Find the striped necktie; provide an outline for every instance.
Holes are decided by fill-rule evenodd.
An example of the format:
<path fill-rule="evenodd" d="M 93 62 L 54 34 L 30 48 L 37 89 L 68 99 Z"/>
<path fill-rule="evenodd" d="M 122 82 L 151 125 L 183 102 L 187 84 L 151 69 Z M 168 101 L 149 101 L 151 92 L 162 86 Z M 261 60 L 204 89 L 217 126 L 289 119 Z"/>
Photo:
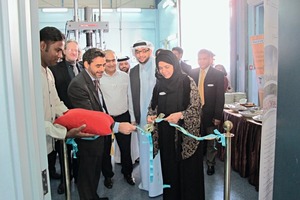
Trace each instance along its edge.
<path fill-rule="evenodd" d="M 93 83 L 94 81 L 95 88 L 97 93 L 99 97 L 101 107 L 103 112 L 107 113 L 108 114 L 105 102 L 103 96 L 103 95 L 100 88 L 100 84 L 99 80 L 94 80 Z"/>

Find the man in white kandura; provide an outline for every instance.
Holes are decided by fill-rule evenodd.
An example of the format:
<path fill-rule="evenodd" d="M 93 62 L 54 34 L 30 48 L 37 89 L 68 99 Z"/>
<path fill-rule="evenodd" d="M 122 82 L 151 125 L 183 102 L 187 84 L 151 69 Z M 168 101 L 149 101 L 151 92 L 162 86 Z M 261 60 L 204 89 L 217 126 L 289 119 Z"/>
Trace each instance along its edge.
<path fill-rule="evenodd" d="M 156 71 L 155 60 L 152 54 L 153 50 L 153 46 L 150 42 L 141 40 L 136 42 L 132 47 L 133 53 L 139 63 L 131 69 L 129 73 L 130 77 L 130 84 L 131 90 L 129 90 L 131 93 L 132 101 L 129 102 L 129 109 L 131 116 L 131 122 L 137 124 L 138 126 L 143 128 L 147 123 L 147 118 L 146 120 L 148 106 L 151 100 L 153 89 L 156 82 L 155 71 Z M 149 151 L 150 147 L 150 144 L 148 140 L 148 137 L 139 132 L 138 136 L 139 138 L 140 167 L 141 182 L 138 187 L 143 190 L 147 190 L 149 193 L 149 197 L 154 197 L 163 194 L 163 185 L 161 167 L 160 156 L 159 152 L 154 158 L 153 163 L 150 163 L 150 154 L 153 153 Z M 153 168 L 153 170 L 150 174 L 150 168 Z"/>

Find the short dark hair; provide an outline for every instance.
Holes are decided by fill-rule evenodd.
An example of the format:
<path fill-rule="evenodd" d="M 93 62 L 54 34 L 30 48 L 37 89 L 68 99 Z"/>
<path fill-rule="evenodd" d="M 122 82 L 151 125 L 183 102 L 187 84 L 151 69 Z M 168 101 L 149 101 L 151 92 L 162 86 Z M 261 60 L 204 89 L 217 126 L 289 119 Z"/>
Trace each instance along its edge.
<path fill-rule="evenodd" d="M 101 49 L 95 48 L 91 48 L 87 50 L 83 55 L 83 62 L 87 61 L 89 65 L 92 61 L 93 61 L 93 59 L 97 57 L 101 57 L 105 58 L 105 54 Z"/>
<path fill-rule="evenodd" d="M 61 41 L 65 40 L 65 37 L 63 33 L 58 29 L 54 27 L 44 27 L 44 28 L 40 30 L 40 42 L 44 41 L 44 42 L 48 44 L 50 42 L 54 42 Z"/>
<path fill-rule="evenodd" d="M 183 49 L 180 47 L 174 47 L 173 46 L 172 51 L 176 51 L 180 53 L 181 54 L 183 54 Z"/>
<path fill-rule="evenodd" d="M 201 54 L 205 54 L 209 56 L 209 57 L 213 57 L 216 55 L 214 53 L 209 50 L 205 49 L 201 49 L 200 51 L 199 49 L 198 56 Z"/>

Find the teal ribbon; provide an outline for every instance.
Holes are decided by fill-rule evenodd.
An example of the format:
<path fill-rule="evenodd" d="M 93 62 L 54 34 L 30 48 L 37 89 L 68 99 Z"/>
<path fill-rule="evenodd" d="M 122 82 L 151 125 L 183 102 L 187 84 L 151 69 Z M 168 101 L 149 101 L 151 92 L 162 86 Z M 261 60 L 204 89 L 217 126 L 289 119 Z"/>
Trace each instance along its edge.
<path fill-rule="evenodd" d="M 75 138 L 69 138 L 66 140 L 66 144 L 68 144 L 72 145 L 73 153 L 73 158 L 77 158 L 76 154 L 78 151 L 78 146 L 74 139 Z"/>
<path fill-rule="evenodd" d="M 169 125 L 174 127 L 185 135 L 193 138 L 199 141 L 208 140 L 217 140 L 217 142 L 222 144 L 222 146 L 226 147 L 226 143 L 225 136 L 222 134 L 216 129 L 214 130 L 214 134 L 210 134 L 202 137 L 198 137 L 189 133 L 189 132 L 182 127 L 178 125 L 173 123 L 168 123 L 171 124 Z M 147 124 L 144 129 L 138 126 L 135 127 L 140 131 L 140 132 L 142 135 L 147 136 L 148 142 L 149 142 L 150 160 L 149 159 L 150 164 L 149 169 L 150 167 L 150 182 L 153 182 L 153 178 L 154 174 L 153 169 L 154 168 L 153 161 L 153 145 L 152 136 L 150 131 L 153 131 L 154 129 L 154 123 L 150 124 Z M 160 122 L 164 121 L 163 114 L 160 114 L 155 120 L 156 123 L 160 123 Z M 163 188 L 169 188 L 172 186 L 165 184 L 164 183 Z"/>
<path fill-rule="evenodd" d="M 224 147 L 226 146 L 225 137 L 224 135 L 220 133 L 217 129 L 214 130 L 214 134 L 210 134 L 202 137 L 198 137 L 189 133 L 189 132 L 182 127 L 178 125 L 173 123 L 168 123 L 171 124 L 169 125 L 174 127 L 185 135 L 193 138 L 199 141 L 208 140 L 213 140 L 213 139 L 217 140 L 217 142 L 221 143 Z M 158 118 L 154 120 L 156 121 L 154 122 L 159 123 L 165 120 L 162 118 Z"/>
<path fill-rule="evenodd" d="M 74 138 L 69 138 L 66 140 L 66 144 L 68 144 L 72 145 L 73 153 L 73 158 L 77 158 L 76 153 L 78 152 L 78 148 L 77 143 L 76 143 Z M 88 140 L 94 140 L 98 138 L 100 136 L 98 135 L 94 136 L 85 138 L 81 138 L 81 139 Z"/>

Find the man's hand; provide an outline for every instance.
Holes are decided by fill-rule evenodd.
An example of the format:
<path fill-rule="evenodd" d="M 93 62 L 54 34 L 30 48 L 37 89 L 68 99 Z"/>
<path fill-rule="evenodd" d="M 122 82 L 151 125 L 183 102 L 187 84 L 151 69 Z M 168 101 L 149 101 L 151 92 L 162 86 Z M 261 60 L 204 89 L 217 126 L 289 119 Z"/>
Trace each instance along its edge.
<path fill-rule="evenodd" d="M 136 130 L 136 126 L 133 125 L 127 122 L 122 122 L 119 124 L 119 128 L 118 131 L 126 135 L 128 135 L 132 132 Z"/>
<path fill-rule="evenodd" d="M 86 125 L 85 124 L 81 126 L 76 128 L 71 129 L 67 132 L 66 137 L 67 138 L 78 138 L 87 137 L 91 137 L 95 136 L 94 134 L 90 134 L 81 132 L 85 127 L 86 129 Z"/>

